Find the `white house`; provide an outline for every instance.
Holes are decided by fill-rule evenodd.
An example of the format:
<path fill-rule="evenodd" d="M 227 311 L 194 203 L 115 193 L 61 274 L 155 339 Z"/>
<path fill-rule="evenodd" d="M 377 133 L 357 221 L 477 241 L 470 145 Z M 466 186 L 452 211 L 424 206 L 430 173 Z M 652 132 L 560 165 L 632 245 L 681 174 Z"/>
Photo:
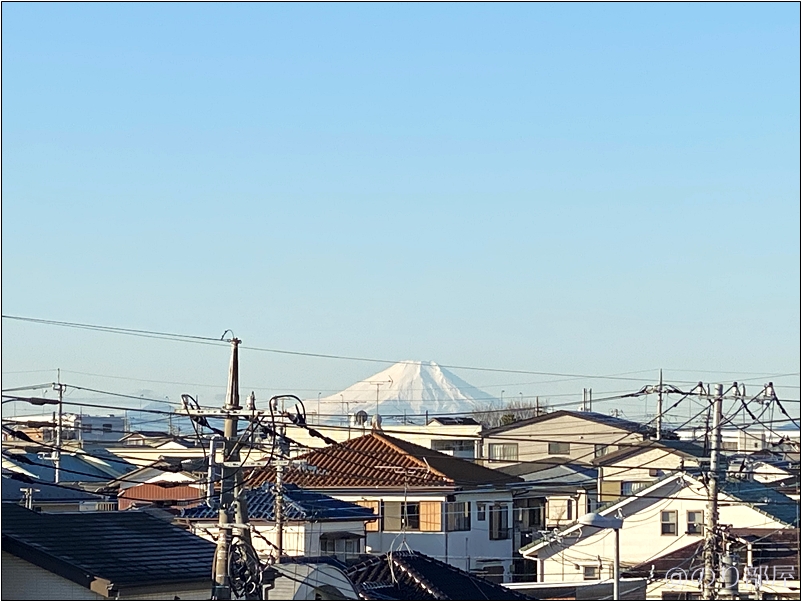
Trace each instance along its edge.
<path fill-rule="evenodd" d="M 408 547 L 457 567 L 498 579 L 511 577 L 513 570 L 512 506 L 513 494 L 510 485 L 523 482 L 520 478 L 503 473 L 380 433 L 375 433 L 302 455 L 298 458 L 314 468 L 314 472 L 291 466 L 284 472 L 284 480 L 315 491 L 371 508 L 381 519 L 367 525 L 367 546 L 371 552 L 381 553 Z M 251 482 L 256 485 L 274 481 L 275 469 L 262 469 L 252 476 Z"/>
<path fill-rule="evenodd" d="M 378 518 L 370 509 L 288 484 L 283 487 L 283 555 L 316 557 L 321 556 L 333 556 L 345 562 L 365 552 L 365 526 L 367 521 L 374 521 Z M 262 488 L 247 491 L 245 498 L 247 502 L 249 521 L 252 526 L 252 544 L 259 555 L 276 557 L 278 540 L 275 516 L 275 485 L 269 485 Z M 204 504 L 182 510 L 179 521 L 187 523 L 194 534 L 214 540 L 218 533 L 218 509 Z"/>
<path fill-rule="evenodd" d="M 686 473 L 678 473 L 667 477 L 603 509 L 600 514 L 623 517 L 623 527 L 620 532 L 620 561 L 623 568 L 636 566 L 699 541 L 703 536 L 707 497 L 706 489 L 701 480 Z M 538 562 L 538 581 L 571 581 L 594 580 L 611 577 L 614 554 L 614 533 L 610 530 L 601 530 L 576 523 L 560 531 L 544 532 L 540 539 L 521 550 L 522 555 Z M 722 482 L 719 503 L 719 523 L 737 528 L 745 527 L 780 530 L 791 529 L 798 523 L 796 503 L 786 496 L 756 482 L 727 480 Z"/>

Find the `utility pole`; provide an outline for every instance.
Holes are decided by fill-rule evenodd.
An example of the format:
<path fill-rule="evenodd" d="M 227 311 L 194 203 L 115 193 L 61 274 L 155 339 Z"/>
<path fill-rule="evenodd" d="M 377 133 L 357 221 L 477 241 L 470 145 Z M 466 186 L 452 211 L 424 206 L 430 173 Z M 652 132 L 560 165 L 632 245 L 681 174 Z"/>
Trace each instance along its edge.
<path fill-rule="evenodd" d="M 656 440 L 660 441 L 661 437 L 663 420 L 663 384 L 662 369 L 660 369 L 659 376 L 659 382 L 657 394 L 658 395 L 657 412 L 656 436 Z"/>
<path fill-rule="evenodd" d="M 53 388 L 58 392 L 58 413 L 56 433 L 55 467 L 54 476 L 54 482 L 59 484 L 60 480 L 61 459 L 62 437 L 63 407 L 63 393 L 67 386 L 61 383 L 60 382 L 60 369 L 57 370 L 57 377 L 58 383 L 53 384 Z"/>
<path fill-rule="evenodd" d="M 723 387 L 720 383 L 714 386 L 713 403 L 713 416 L 710 459 L 710 468 L 708 482 L 708 503 L 703 554 L 704 566 L 702 589 L 702 599 L 707 600 L 712 600 L 716 598 L 716 574 L 718 550 L 718 501 L 719 479 L 719 458 L 721 443 L 721 430 Z"/>
<path fill-rule="evenodd" d="M 283 530 L 284 526 L 283 515 L 283 474 L 284 468 L 289 462 L 283 458 L 275 462 L 276 471 L 274 511 L 276 524 L 277 562 L 279 562 L 284 551 L 283 542 Z"/>
<path fill-rule="evenodd" d="M 213 599 L 220 600 L 231 600 L 231 590 L 230 577 L 228 573 L 229 557 L 229 550 L 232 538 L 232 509 L 234 505 L 235 493 L 238 483 L 238 470 L 230 465 L 236 458 L 232 457 L 236 454 L 237 414 L 227 413 L 224 422 L 224 448 L 221 485 L 221 501 L 218 518 L 219 532 L 213 574 Z M 238 346 L 241 341 L 232 336 L 231 343 L 232 349 L 225 406 L 225 410 L 240 410 L 238 382 Z"/>

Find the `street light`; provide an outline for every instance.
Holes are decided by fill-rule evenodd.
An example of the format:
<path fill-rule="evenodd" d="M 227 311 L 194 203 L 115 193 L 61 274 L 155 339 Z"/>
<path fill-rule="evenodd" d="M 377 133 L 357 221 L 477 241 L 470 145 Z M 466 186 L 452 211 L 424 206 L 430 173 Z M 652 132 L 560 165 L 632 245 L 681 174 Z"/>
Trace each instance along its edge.
<path fill-rule="evenodd" d="M 619 532 L 623 525 L 623 519 L 614 517 L 604 516 L 595 512 L 591 512 L 579 518 L 578 523 L 582 525 L 603 529 L 613 529 L 615 534 L 614 547 L 614 570 L 613 593 L 613 600 L 616 601 L 620 600 L 620 570 L 619 541 Z"/>

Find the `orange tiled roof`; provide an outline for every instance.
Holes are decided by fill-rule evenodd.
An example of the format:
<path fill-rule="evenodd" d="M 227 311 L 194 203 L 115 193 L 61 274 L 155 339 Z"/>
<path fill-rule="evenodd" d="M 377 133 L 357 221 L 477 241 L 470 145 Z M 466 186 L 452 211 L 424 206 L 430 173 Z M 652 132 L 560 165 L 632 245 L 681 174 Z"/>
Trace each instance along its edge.
<path fill-rule="evenodd" d="M 380 433 L 372 433 L 364 436 L 304 454 L 297 459 L 305 461 L 314 471 L 302 470 L 295 465 L 288 466 L 284 473 L 283 481 L 307 488 L 360 488 L 364 487 L 403 488 L 406 480 L 407 487 L 428 487 L 451 488 L 466 486 L 515 482 L 521 479 L 460 459 Z M 256 470 L 249 478 L 249 484 L 255 487 L 275 480 L 275 468 Z"/>

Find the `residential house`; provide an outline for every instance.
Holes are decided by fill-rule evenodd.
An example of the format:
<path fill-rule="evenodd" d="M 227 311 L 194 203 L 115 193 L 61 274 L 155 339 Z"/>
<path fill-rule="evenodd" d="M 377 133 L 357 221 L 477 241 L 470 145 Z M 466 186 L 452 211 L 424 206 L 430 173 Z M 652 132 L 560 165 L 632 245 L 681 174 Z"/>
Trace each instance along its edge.
<path fill-rule="evenodd" d="M 41 511 L 50 513 L 63 512 L 94 511 L 111 511 L 117 509 L 117 504 L 113 497 L 99 495 L 82 490 L 78 488 L 59 486 L 36 482 L 30 479 L 20 480 L 18 475 L 7 474 L 2 477 L 2 502 L 14 502 L 36 511 Z"/>
<path fill-rule="evenodd" d="M 800 472 L 800 459 L 799 444 L 795 442 L 782 442 L 778 444 L 768 446 L 766 449 L 746 454 L 733 456 L 730 460 L 730 469 L 748 476 L 748 478 L 768 484 L 783 484 L 796 479 L 798 485 L 798 476 Z"/>
<path fill-rule="evenodd" d="M 623 517 L 623 526 L 620 532 L 620 561 L 623 568 L 633 567 L 702 540 L 708 495 L 703 481 L 686 473 L 675 473 L 599 511 L 601 515 Z M 538 561 L 538 581 L 577 581 L 611 578 L 614 553 L 614 536 L 612 531 L 575 524 L 556 532 L 548 534 L 521 550 L 523 556 Z M 793 500 L 760 483 L 727 479 L 720 482 L 719 521 L 736 529 L 748 527 L 781 531 L 798 526 L 798 506 Z"/>
<path fill-rule="evenodd" d="M 4 503 L 2 510 L 2 578 L 0 584 L 3 599 L 23 600 L 188 599 L 208 599 L 211 591 L 211 568 L 216 545 L 169 523 L 142 512 L 86 512 L 51 514 L 37 513 L 12 503 Z"/>
<path fill-rule="evenodd" d="M 721 431 L 721 449 L 724 454 L 749 453 L 765 449 L 775 438 L 771 432 L 763 428 L 733 428 L 723 427 Z M 685 427 L 676 431 L 677 436 L 684 441 L 692 441 L 703 446 L 710 434 L 709 430 L 705 425 Z"/>
<path fill-rule="evenodd" d="M 74 452 L 62 453 L 59 460 L 60 483 L 69 483 L 102 484 L 114 479 L 135 467 L 120 458 L 108 457 L 86 453 L 80 450 Z M 2 466 L 5 471 L 26 475 L 41 482 L 48 483 L 55 483 L 56 461 L 50 449 L 44 452 L 28 451 L 35 448 L 27 445 L 23 448 L 16 448 L 4 449 Z"/>
<path fill-rule="evenodd" d="M 734 559 L 737 593 L 729 591 L 728 596 L 737 599 L 776 599 L 799 600 L 799 529 L 783 529 L 728 528 L 724 532 L 725 546 Z M 650 579 L 646 599 L 698 599 L 700 595 L 700 585 L 703 572 L 703 541 L 699 540 L 635 566 L 625 571 L 625 577 L 640 577 Z"/>
<path fill-rule="evenodd" d="M 179 470 L 181 463 L 171 463 L 161 458 L 156 462 L 133 470 L 110 482 L 104 489 L 107 491 L 116 490 L 120 510 L 151 505 L 168 506 L 192 506 L 202 503 L 206 496 L 205 473 L 201 472 L 194 474 L 185 470 Z"/>
<path fill-rule="evenodd" d="M 523 483 L 522 479 L 374 431 L 367 435 L 299 456 L 297 460 L 303 463 L 290 465 L 284 472 L 284 481 L 372 509 L 381 519 L 367 525 L 367 548 L 373 553 L 384 553 L 404 545 L 468 571 L 491 573 L 500 579 L 512 574 L 511 561 L 515 555 L 512 546 L 512 484 Z M 250 479 L 254 486 L 275 481 L 275 469 L 258 470 Z"/>
<path fill-rule="evenodd" d="M 344 562 L 365 552 L 364 542 L 367 522 L 377 520 L 378 516 L 369 508 L 322 494 L 302 489 L 292 484 L 283 485 L 283 554 L 291 556 L 335 556 Z M 245 498 L 247 502 L 249 521 L 252 526 L 252 544 L 259 555 L 277 557 L 277 528 L 275 520 L 275 485 L 268 483 L 265 487 L 246 491 Z M 217 508 L 205 504 L 182 509 L 179 521 L 188 524 L 192 532 L 200 536 L 214 539 L 219 531 L 217 523 L 219 514 Z"/>
<path fill-rule="evenodd" d="M 498 468 L 522 461 L 538 461 L 557 456 L 573 461 L 588 462 L 595 458 L 615 450 L 620 446 L 641 442 L 654 433 L 654 429 L 621 418 L 593 412 L 560 410 L 483 431 L 483 463 L 487 466 Z"/>
<path fill-rule="evenodd" d="M 81 443 L 109 443 L 117 441 L 126 429 L 126 421 L 124 417 L 112 415 L 98 416 L 84 414 L 62 413 L 62 441 L 73 441 Z M 16 424 L 16 429 L 22 432 L 35 441 L 53 444 L 57 438 L 57 424 L 55 413 L 50 414 L 32 415 L 8 419 Z"/>
<path fill-rule="evenodd" d="M 648 440 L 623 446 L 612 452 L 596 458 L 592 462 L 598 471 L 598 504 L 604 504 L 631 495 L 668 475 L 687 469 L 698 471 L 702 466 L 709 466 L 709 454 L 700 446 L 692 442 L 673 440 Z"/>
<path fill-rule="evenodd" d="M 552 457 L 536 462 L 523 462 L 498 469 L 504 473 L 523 478 L 524 483 L 514 488 L 513 511 L 513 538 L 515 551 L 535 540 L 541 531 L 568 525 L 595 506 L 597 478 L 597 470 L 593 466 L 558 457 Z M 520 556 L 514 563 L 516 568 L 513 581 L 533 581 L 536 577 L 537 564 Z"/>
<path fill-rule="evenodd" d="M 383 432 L 398 439 L 463 459 L 473 459 L 481 456 L 481 424 L 468 417 L 434 416 L 424 425 L 407 424 L 382 427 Z M 373 431 L 368 421 L 356 422 L 352 419 L 349 426 L 315 425 L 315 429 L 325 436 L 337 442 L 342 442 L 368 435 Z M 288 425 L 286 434 L 291 439 L 301 444 L 301 448 L 293 448 L 292 455 L 299 455 L 306 452 L 309 447 L 321 448 L 327 445 L 323 439 L 311 435 L 307 429 L 293 425 Z"/>

